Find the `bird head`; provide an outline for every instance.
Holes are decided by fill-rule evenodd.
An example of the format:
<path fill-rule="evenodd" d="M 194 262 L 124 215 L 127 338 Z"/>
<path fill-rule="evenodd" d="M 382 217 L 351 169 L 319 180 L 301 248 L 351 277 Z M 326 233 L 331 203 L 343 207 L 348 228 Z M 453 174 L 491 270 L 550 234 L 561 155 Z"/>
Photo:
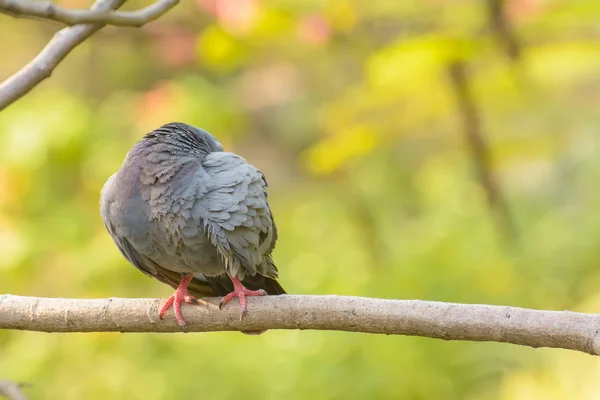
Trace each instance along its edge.
<path fill-rule="evenodd" d="M 220 152 L 224 151 L 222 144 L 212 135 L 208 132 L 202 129 L 179 122 L 173 122 L 164 125 L 145 135 L 143 140 L 154 144 L 158 144 L 176 147 L 181 150 L 204 155 L 213 152 Z"/>

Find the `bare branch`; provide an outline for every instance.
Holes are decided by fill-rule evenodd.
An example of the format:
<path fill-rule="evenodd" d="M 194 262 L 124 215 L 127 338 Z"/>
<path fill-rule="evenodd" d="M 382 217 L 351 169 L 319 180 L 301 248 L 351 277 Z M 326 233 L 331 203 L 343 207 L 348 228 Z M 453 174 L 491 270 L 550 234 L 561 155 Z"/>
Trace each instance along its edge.
<path fill-rule="evenodd" d="M 0 111 L 8 106 L 26 94 L 43 80 L 49 77 L 58 64 L 77 46 L 107 24 L 97 15 L 103 15 L 112 20 L 126 19 L 139 22 L 145 18 L 149 21 L 156 18 L 176 4 L 179 0 L 160 0 L 152 5 L 136 12 L 118 13 L 112 11 L 122 5 L 126 0 L 97 0 L 90 10 L 85 11 L 79 10 L 87 19 L 100 21 L 98 23 L 77 25 L 60 30 L 40 53 L 29 63 L 15 74 L 0 84 Z M 2 5 L 10 7 L 21 3 L 15 0 L 0 0 L 0 10 Z M 49 14 L 61 19 L 65 15 L 62 11 L 58 12 L 55 6 Z"/>
<path fill-rule="evenodd" d="M 390 300 L 356 297 L 283 295 L 248 299 L 250 312 L 239 322 L 239 304 L 229 304 L 222 311 L 212 307 L 183 305 L 183 315 L 188 323 L 188 332 L 231 331 L 258 331 L 268 329 L 336 330 L 341 331 L 419 336 L 449 340 L 492 341 L 535 347 L 549 347 L 575 350 L 600 356 L 600 315 L 558 311 L 540 311 L 513 307 L 432 302 L 416 300 Z M 55 299 L 5 295 L 0 297 L 0 329 L 13 329 L 49 332 L 182 332 L 171 312 L 163 322 L 158 317 L 159 299 Z M 204 299 L 214 305 L 218 304 L 218 298 Z"/>
<path fill-rule="evenodd" d="M 0 111 L 27 93 L 44 79 L 48 78 L 60 62 L 78 45 L 105 25 L 99 24 L 86 24 L 66 28 L 59 31 L 42 51 L 30 62 L 15 74 L 9 78 L 0 85 Z M 91 8 L 93 10 L 103 11 L 113 9 L 122 5 L 125 0 L 97 0 Z"/>
<path fill-rule="evenodd" d="M 0 396 L 3 396 L 10 400 L 27 400 L 27 398 L 20 389 L 22 385 L 18 384 L 8 381 L 0 381 Z"/>
<path fill-rule="evenodd" d="M 68 25 L 92 23 L 107 25 L 122 26 L 130 26 L 139 27 L 158 18 L 179 3 L 179 0 L 159 0 L 151 5 L 136 11 L 115 11 L 108 9 L 70 9 L 59 6 L 47 1 L 43 2 L 24 0 L 0 0 L 0 13 L 8 14 L 14 17 L 20 17 L 29 18 L 34 17 L 56 21 Z"/>

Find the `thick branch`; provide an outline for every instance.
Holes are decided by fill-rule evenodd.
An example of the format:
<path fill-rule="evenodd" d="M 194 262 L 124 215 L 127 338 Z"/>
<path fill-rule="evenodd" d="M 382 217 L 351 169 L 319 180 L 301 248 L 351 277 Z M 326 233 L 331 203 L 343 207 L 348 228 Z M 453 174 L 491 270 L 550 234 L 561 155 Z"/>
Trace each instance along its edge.
<path fill-rule="evenodd" d="M 212 307 L 183 305 L 183 312 L 190 332 L 229 331 L 258 331 L 266 329 L 298 329 L 327 330 L 419 336 L 449 340 L 489 341 L 502 342 L 534 347 L 549 347 L 575 350 L 596 355 L 600 355 L 600 315 L 558 311 L 542 311 L 502 306 L 459 304 L 408 300 L 388 300 L 356 297 L 283 295 L 249 299 L 249 313 L 239 322 L 239 306 L 234 301 L 222 310 Z M 95 299 L 89 300 L 40 298 L 5 295 L 0 297 L 0 329 L 13 329 L 48 332 L 182 332 L 171 312 L 163 322 L 158 317 L 159 299 Z M 218 299 L 205 299 L 212 304 L 218 304 Z"/>
<path fill-rule="evenodd" d="M 43 2 L 24 0 L 0 0 L 0 13 L 6 14 L 16 17 L 34 17 L 56 21 L 67 25 L 71 25 L 93 23 L 106 25 L 123 26 L 141 26 L 158 18 L 177 4 L 180 0 L 159 0 L 151 5 L 136 11 L 115 11 L 108 9 L 70 9 L 59 6 L 49 2 Z"/>

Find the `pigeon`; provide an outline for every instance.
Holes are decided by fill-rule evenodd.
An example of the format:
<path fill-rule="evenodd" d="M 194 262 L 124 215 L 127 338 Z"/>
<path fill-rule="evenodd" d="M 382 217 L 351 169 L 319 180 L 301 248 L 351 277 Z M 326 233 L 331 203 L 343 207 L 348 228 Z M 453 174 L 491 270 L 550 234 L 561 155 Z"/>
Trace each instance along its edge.
<path fill-rule="evenodd" d="M 205 303 L 196 297 L 222 296 L 219 308 L 237 296 L 241 310 L 240 321 L 247 311 L 246 296 L 278 295 L 286 293 L 277 281 L 278 272 L 272 257 L 277 238 L 277 230 L 268 201 L 267 180 L 261 172 L 238 155 L 224 150 L 220 142 L 207 131 L 179 122 L 172 122 L 148 133 L 128 152 L 120 169 L 107 180 L 100 194 L 100 214 L 107 230 L 123 256 L 140 271 L 176 289 L 161 308 L 159 314 L 161 320 L 171 307 L 180 326 L 187 329 L 181 310 L 182 303 L 194 304 Z"/>

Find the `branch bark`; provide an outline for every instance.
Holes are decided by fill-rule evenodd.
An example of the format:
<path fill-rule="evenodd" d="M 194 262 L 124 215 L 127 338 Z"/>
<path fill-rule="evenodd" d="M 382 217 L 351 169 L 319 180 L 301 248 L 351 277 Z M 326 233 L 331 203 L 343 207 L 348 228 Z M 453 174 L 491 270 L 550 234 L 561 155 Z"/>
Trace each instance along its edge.
<path fill-rule="evenodd" d="M 340 331 L 418 336 L 448 340 L 489 341 L 510 343 L 525 346 L 569 349 L 600 356 L 600 315 L 559 311 L 543 311 L 503 306 L 445 303 L 414 300 L 389 300 L 357 297 L 284 295 L 249 298 L 249 313 L 240 322 L 238 304 L 227 305 L 223 310 L 216 309 L 219 299 L 214 298 L 204 299 L 216 307 L 182 305 L 183 314 L 188 324 L 188 332 L 233 331 L 257 331 L 269 329 L 333 330 Z M 69 299 L 43 298 L 3 295 L 0 299 L 0 329 L 11 329 L 50 332 L 182 332 L 171 312 L 162 322 L 158 317 L 159 299 Z"/>
<path fill-rule="evenodd" d="M 177 0 L 159 0 L 151 5 L 136 11 L 125 11 L 121 12 L 108 9 L 70 9 L 59 6 L 47 1 L 43 2 L 23 0 L 0 0 L 0 12 L 18 18 L 29 18 L 34 17 L 59 22 L 68 25 L 72 25 L 92 23 L 107 25 L 122 26 L 130 26 L 139 27 L 158 18 L 180 2 Z"/>

